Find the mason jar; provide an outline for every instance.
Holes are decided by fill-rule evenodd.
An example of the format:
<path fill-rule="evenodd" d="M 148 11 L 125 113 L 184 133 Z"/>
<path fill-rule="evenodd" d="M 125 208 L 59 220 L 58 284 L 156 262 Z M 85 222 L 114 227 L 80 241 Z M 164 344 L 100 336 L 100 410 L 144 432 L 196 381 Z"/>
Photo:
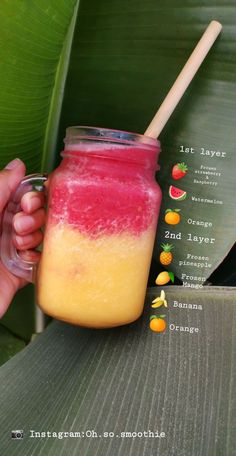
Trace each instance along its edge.
<path fill-rule="evenodd" d="M 78 325 L 97 328 L 113 327 L 130 323 L 141 316 L 143 308 L 161 200 L 161 191 L 155 179 L 155 173 L 158 168 L 157 162 L 161 144 L 156 140 L 139 134 L 101 128 L 87 127 L 69 127 L 66 132 L 65 144 L 60 165 L 52 172 L 46 185 L 47 176 L 38 174 L 25 177 L 13 196 L 4 215 L 2 243 L 2 260 L 9 270 L 16 275 L 36 283 L 38 304 L 45 313 L 61 320 Z M 44 233 L 43 249 L 39 263 L 30 263 L 22 260 L 12 243 L 12 220 L 14 213 L 20 210 L 20 200 L 24 193 L 33 190 L 47 192 L 47 217 Z"/>

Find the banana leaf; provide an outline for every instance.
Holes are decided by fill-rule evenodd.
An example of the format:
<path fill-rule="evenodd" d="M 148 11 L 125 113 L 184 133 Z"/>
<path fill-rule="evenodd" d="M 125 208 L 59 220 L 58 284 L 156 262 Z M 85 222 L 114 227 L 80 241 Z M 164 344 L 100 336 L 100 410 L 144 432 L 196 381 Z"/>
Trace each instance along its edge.
<path fill-rule="evenodd" d="M 108 330 L 95 330 L 75 327 L 61 322 L 54 322 L 31 344 L 0 368 L 0 400 L 1 404 L 0 423 L 1 432 L 0 455 L 29 456 L 43 454 L 49 456 L 70 454 L 91 456 L 136 455 L 145 456 L 156 455 L 211 456 L 215 455 L 234 456 L 236 444 L 236 351 L 236 295 L 235 290 L 217 287 L 206 287 L 199 291 L 174 286 L 164 288 L 169 307 L 165 309 L 167 325 L 165 333 L 154 333 L 149 328 L 149 317 L 163 310 L 150 308 L 150 303 L 156 295 L 156 289 L 149 289 L 143 318 L 130 325 Z M 175 329 L 181 326 L 196 329 L 200 332 L 180 332 Z"/>
<path fill-rule="evenodd" d="M 221 262 L 234 241 L 235 212 L 233 206 L 234 133 L 235 98 L 235 6 L 218 0 L 214 2 L 184 0 L 178 5 L 171 0 L 150 0 L 146 2 L 117 0 L 82 0 L 79 11 L 77 1 L 50 1 L 3 0 L 0 9 L 1 62 L 0 129 L 1 134 L 0 157 L 2 166 L 17 155 L 26 161 L 29 172 L 50 170 L 55 165 L 66 125 L 87 124 L 143 132 L 209 21 L 214 18 L 223 22 L 223 32 L 160 137 L 162 144 L 161 172 L 158 177 L 161 182 L 164 195 L 159 234 L 164 232 L 163 216 L 167 207 L 171 168 L 175 163 L 180 146 L 226 151 L 231 158 L 222 169 L 228 188 L 222 190 L 227 198 L 223 213 L 213 212 L 218 224 L 218 233 L 212 231 L 212 237 L 221 235 L 212 270 Z M 133 325 L 106 331 L 87 330 L 56 322 L 32 343 L 0 368 L 1 432 L 0 453 L 4 455 L 61 454 L 143 454 L 200 454 L 223 454 L 227 456 L 234 454 L 235 443 L 235 292 L 210 286 L 200 292 L 168 286 L 166 292 L 171 309 L 167 312 L 168 323 L 190 325 L 202 328 L 200 335 L 179 334 L 171 332 L 161 335 L 149 331 L 150 303 L 157 290 L 149 292 L 144 317 Z M 79 431 L 94 430 L 111 432 L 152 430 L 152 426 L 166 433 L 167 439 L 102 439 L 71 439 L 30 438 L 30 428 L 39 431 Z M 193 303 L 203 308 L 198 312 L 174 308 L 174 302 Z M 21 320 L 30 299 L 22 293 L 17 305 Z M 23 430 L 23 440 L 11 439 L 11 431 Z M 155 256 L 158 260 L 160 241 L 164 242 L 162 235 L 157 241 Z M 175 262 L 179 254 L 177 242 L 174 250 Z M 188 167 L 193 170 L 199 164 L 193 161 Z M 177 263 L 173 263 L 175 273 L 180 276 Z M 183 182 L 190 184 L 190 172 Z M 181 250 L 186 248 L 181 240 Z M 193 209 L 185 206 L 186 212 Z"/>
<path fill-rule="evenodd" d="M 224 200 L 224 206 L 210 208 L 191 204 L 191 200 L 187 199 L 181 203 L 184 224 L 172 229 L 173 233 L 182 232 L 181 242 L 174 242 L 174 260 L 171 266 L 172 271 L 181 279 L 183 272 L 190 275 L 196 271 L 196 266 L 180 266 L 182 251 L 198 257 L 209 256 L 211 266 L 198 271 L 198 277 L 206 279 L 224 258 L 235 241 L 234 178 L 235 157 L 234 150 L 235 80 L 235 27 L 236 8 L 221 1 L 212 2 L 184 0 L 179 6 L 170 1 L 150 1 L 142 5 L 137 0 L 128 4 L 123 0 L 108 1 L 82 0 L 79 10 L 77 1 L 54 1 L 22 2 L 4 0 L 1 5 L 0 16 L 0 28 L 1 44 L 0 50 L 1 72 L 0 113 L 0 166 L 4 165 L 17 155 L 26 161 L 28 172 L 49 171 L 57 163 L 66 127 L 73 124 L 87 124 L 143 132 L 186 60 L 209 21 L 215 18 L 223 23 L 223 32 L 196 76 L 160 137 L 162 145 L 161 171 L 158 175 L 163 191 L 163 200 L 158 235 L 155 248 L 155 257 L 158 262 L 161 243 L 165 242 L 164 212 L 172 203 L 168 195 L 169 185 L 175 183 L 171 179 L 171 167 L 176 161 L 183 160 L 180 154 L 180 145 L 200 151 L 202 147 L 227 153 L 227 160 L 219 162 L 223 178 L 220 182 L 213 198 Z M 188 212 L 198 220 L 203 220 L 210 215 L 213 225 L 208 236 L 217 240 L 214 245 L 195 243 L 193 249 L 186 237 L 189 227 L 186 222 Z M 192 188 L 193 170 L 200 166 L 199 157 L 196 153 L 188 160 L 189 172 L 183 181 L 185 190 L 191 196 Z M 16 301 L 17 312 L 29 314 L 30 296 L 33 302 L 33 292 L 28 290 Z M 12 324 L 11 311 L 2 322 L 7 326 L 13 324 L 12 330 L 17 333 L 17 318 Z M 198 227 L 196 234 L 202 237 L 206 234 L 205 228 Z M 19 330 L 20 334 L 31 332 L 27 327 Z M 200 196 L 203 190 L 199 187 Z"/>
<path fill-rule="evenodd" d="M 236 18 L 236 7 L 221 0 L 215 2 L 183 0 L 179 6 L 172 1 L 149 1 L 144 4 L 137 1 L 130 3 L 118 0 L 112 2 L 89 0 L 82 0 L 79 17 L 79 27 L 76 27 L 61 117 L 60 142 L 67 125 L 84 124 L 121 129 L 143 133 L 182 68 L 207 25 L 213 18 L 222 22 L 223 30 L 160 136 L 162 151 L 160 161 L 161 169 L 157 176 L 163 191 L 163 199 L 154 252 L 158 272 L 163 269 L 159 262 L 162 242 L 173 246 L 173 260 L 169 268 L 186 286 L 202 286 L 227 255 L 236 240 L 236 222 L 235 199 L 236 186 L 235 171 L 236 163 L 235 142 L 236 94 L 236 30 L 234 25 Z M 189 167 L 186 176 L 180 180 L 173 180 L 171 173 L 173 165 L 183 162 Z M 182 221 L 176 225 L 170 225 L 165 222 L 165 212 L 169 209 L 180 209 Z M 169 195 L 170 185 L 187 192 L 187 197 L 184 201 L 173 200 Z"/>
<path fill-rule="evenodd" d="M 64 87 L 78 6 L 78 0 L 66 0 L 51 1 L 40 0 L 32 2 L 15 0 L 2 0 L 0 11 L 0 102 L 0 169 L 15 157 L 21 158 L 26 164 L 28 173 L 44 171 L 49 171 L 54 167 L 55 161 L 57 133 Z M 34 300 L 33 286 L 29 286 L 19 294 L 10 310 L 3 319 L 3 324 L 20 336 L 29 339 L 35 327 L 34 311 L 32 307 Z M 26 317 L 22 318 L 25 313 Z"/>
<path fill-rule="evenodd" d="M 0 355 L 0 366 L 3 364 L 14 355 L 25 347 L 25 345 L 24 341 L 12 334 L 6 329 L 2 326 L 0 324 L 0 348 L 1 346 Z"/>

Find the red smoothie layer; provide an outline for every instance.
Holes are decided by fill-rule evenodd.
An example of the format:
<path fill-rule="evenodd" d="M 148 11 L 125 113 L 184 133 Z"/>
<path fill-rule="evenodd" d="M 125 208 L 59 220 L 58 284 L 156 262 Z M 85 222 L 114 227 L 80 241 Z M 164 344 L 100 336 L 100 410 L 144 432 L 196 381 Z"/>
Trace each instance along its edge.
<path fill-rule="evenodd" d="M 99 236 L 116 234 L 126 231 L 137 236 L 152 226 L 155 228 L 156 220 L 161 198 L 159 189 L 156 185 L 155 180 L 147 185 L 147 178 L 150 178 L 150 156 L 146 159 L 149 152 L 139 148 L 114 146 L 114 159 L 106 156 L 107 150 L 111 153 L 111 149 L 98 147 L 96 156 L 93 148 L 93 156 L 85 157 L 84 149 L 80 156 L 78 147 L 66 152 L 70 157 L 66 157 L 53 177 L 50 186 L 49 208 L 51 207 L 49 222 L 61 222 L 71 225 L 76 228 L 82 233 L 94 238 Z M 121 159 L 121 152 L 123 157 L 125 152 L 125 161 Z M 152 158 L 156 160 L 156 151 Z M 133 172 L 136 166 L 136 173 Z"/>

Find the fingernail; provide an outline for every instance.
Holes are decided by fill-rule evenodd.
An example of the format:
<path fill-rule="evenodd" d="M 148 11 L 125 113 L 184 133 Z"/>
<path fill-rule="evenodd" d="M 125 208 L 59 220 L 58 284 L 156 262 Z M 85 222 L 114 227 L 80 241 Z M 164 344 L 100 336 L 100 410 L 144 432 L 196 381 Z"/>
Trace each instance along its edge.
<path fill-rule="evenodd" d="M 34 196 L 29 199 L 30 200 L 25 200 L 25 204 L 26 206 L 27 212 L 32 212 L 42 206 L 42 205 L 38 197 L 36 196 Z"/>
<path fill-rule="evenodd" d="M 18 246 L 21 247 L 24 243 L 24 239 L 23 241 L 22 237 L 16 235 L 15 238 L 15 240 Z"/>
<path fill-rule="evenodd" d="M 18 232 L 24 232 L 27 230 L 32 228 L 34 224 L 34 219 L 30 216 L 19 216 L 21 217 L 17 217 L 14 221 L 14 227 L 17 233 Z"/>
<path fill-rule="evenodd" d="M 17 158 L 13 160 L 8 163 L 5 167 L 5 169 L 10 169 L 10 170 L 18 167 L 22 162 L 19 158 Z"/>

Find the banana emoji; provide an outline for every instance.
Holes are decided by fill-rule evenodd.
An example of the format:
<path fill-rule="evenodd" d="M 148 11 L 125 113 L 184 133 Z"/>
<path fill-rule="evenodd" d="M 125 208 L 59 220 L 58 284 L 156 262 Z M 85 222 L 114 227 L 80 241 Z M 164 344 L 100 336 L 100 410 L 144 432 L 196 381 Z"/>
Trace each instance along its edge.
<path fill-rule="evenodd" d="M 152 303 L 151 307 L 153 308 L 157 308 L 162 306 L 163 304 L 165 307 L 169 307 L 167 306 L 167 302 L 165 298 L 165 294 L 164 290 L 161 290 L 161 293 L 159 297 L 155 298 L 152 302 Z"/>

